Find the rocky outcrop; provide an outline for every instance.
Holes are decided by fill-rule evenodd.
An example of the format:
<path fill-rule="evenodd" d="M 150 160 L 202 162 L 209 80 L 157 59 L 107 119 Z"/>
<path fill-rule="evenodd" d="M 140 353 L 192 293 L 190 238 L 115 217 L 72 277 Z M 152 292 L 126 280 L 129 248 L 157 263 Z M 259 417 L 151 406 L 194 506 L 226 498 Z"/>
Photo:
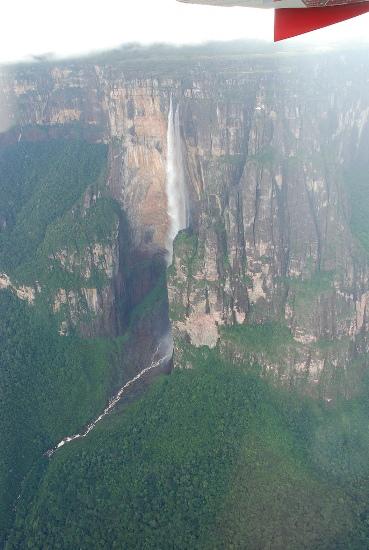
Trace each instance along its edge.
<path fill-rule="evenodd" d="M 124 309 L 125 291 L 120 271 L 122 261 L 119 237 L 119 220 L 116 220 L 106 242 L 91 242 L 86 248 L 60 249 L 55 251 L 50 258 L 52 269 L 60 271 L 75 278 L 76 282 L 73 288 L 59 288 L 52 292 L 50 300 L 53 312 L 58 316 L 60 324 L 60 334 L 65 335 L 73 328 L 79 327 L 80 331 L 86 335 L 117 335 L 121 333 L 123 326 L 120 309 Z M 47 288 L 47 279 L 45 285 Z"/>
<path fill-rule="evenodd" d="M 29 287 L 24 285 L 18 286 L 11 281 L 8 275 L 2 273 L 0 276 L 0 289 L 8 289 L 12 291 L 20 300 L 26 301 L 30 304 L 34 304 L 35 297 L 37 290 L 40 291 L 40 289 L 38 288 Z"/>

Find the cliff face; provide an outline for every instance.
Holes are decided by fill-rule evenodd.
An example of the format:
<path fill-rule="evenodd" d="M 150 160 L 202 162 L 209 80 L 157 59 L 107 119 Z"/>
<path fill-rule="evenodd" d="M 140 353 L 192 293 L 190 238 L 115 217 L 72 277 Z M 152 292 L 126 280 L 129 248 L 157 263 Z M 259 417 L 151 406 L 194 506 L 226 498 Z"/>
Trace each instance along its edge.
<path fill-rule="evenodd" d="M 347 183 L 347 175 L 368 151 L 368 108 L 363 75 L 343 62 L 341 75 L 331 73 L 329 65 L 318 62 L 301 70 L 277 70 L 272 74 L 242 77 L 206 83 L 202 82 L 184 95 L 182 112 L 184 145 L 187 155 L 188 180 L 195 196 L 192 237 L 177 239 L 175 264 L 169 279 L 170 298 L 178 339 L 185 337 L 195 346 L 215 346 L 218 340 L 236 362 L 248 356 L 289 384 L 316 386 L 320 394 L 329 399 L 339 391 L 350 393 L 357 380 L 352 363 L 355 356 L 358 369 L 367 359 L 359 356 L 367 349 L 368 314 L 368 254 L 361 248 L 352 230 L 350 196 L 352 190 Z M 251 325 L 274 323 L 272 335 L 284 324 L 290 329 L 293 338 L 280 338 L 281 353 L 270 357 L 253 351 L 252 346 L 235 345 L 231 331 L 222 331 L 221 327 L 244 323 Z"/>
<path fill-rule="evenodd" d="M 368 64 L 364 55 L 328 55 L 324 56 L 235 58 L 184 63 L 175 71 L 160 65 L 148 67 L 102 61 L 21 68 L 4 74 L 2 125 L 7 131 L 0 136 L 3 144 L 59 138 L 77 138 L 108 145 L 107 193 L 119 203 L 127 220 L 127 232 L 120 232 L 126 246 L 124 254 L 116 237 L 108 247 L 98 242 L 77 257 L 56 249 L 56 258 L 68 272 L 72 267 L 85 275 L 98 263 L 110 281 L 108 295 L 94 287 L 83 290 L 86 306 L 96 316 L 104 319 L 124 287 L 128 310 L 135 306 L 152 290 L 163 270 L 152 265 L 162 265 L 169 222 L 166 193 L 167 123 L 170 100 L 179 105 L 183 161 L 190 206 L 190 228 L 176 239 L 173 264 L 168 273 L 170 312 L 175 337 L 177 365 L 186 365 L 184 349 L 189 345 L 217 347 L 235 362 L 255 361 L 284 384 L 297 385 L 331 400 L 338 392 L 348 396 L 356 390 L 368 353 L 369 272 L 366 246 L 355 218 L 355 185 L 349 175 L 360 170 L 358 177 L 364 180 L 369 143 Z M 78 308 L 73 293 L 58 288 L 53 304 L 54 312 L 67 304 L 71 316 Z M 274 352 L 269 354 L 256 345 L 260 327 L 265 327 L 267 341 L 273 342 Z M 117 238 L 119 224 L 114 229 Z"/>

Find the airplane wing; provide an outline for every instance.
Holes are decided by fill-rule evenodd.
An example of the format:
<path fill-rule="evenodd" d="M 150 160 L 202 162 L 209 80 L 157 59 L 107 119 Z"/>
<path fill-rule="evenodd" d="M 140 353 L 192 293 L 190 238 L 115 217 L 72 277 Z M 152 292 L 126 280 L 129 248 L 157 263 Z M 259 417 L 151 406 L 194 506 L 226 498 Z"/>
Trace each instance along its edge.
<path fill-rule="evenodd" d="M 177 0 L 186 3 L 232 7 L 238 6 L 260 8 L 266 9 L 270 8 L 275 9 L 274 40 L 277 41 L 293 37 L 349 19 L 365 13 L 369 12 L 369 0 L 268 0 Z"/>
<path fill-rule="evenodd" d="M 293 8 L 275 9 L 274 34 L 274 40 L 278 41 L 293 37 L 349 19 L 365 13 L 369 11 L 369 3 L 364 2 L 356 4 L 346 4 L 322 7 Z"/>

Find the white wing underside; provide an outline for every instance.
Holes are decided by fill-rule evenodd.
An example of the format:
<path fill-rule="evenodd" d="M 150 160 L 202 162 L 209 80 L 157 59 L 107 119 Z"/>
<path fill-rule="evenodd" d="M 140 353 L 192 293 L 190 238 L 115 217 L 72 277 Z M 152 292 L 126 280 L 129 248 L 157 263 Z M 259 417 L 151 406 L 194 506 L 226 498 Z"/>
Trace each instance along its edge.
<path fill-rule="evenodd" d="M 180 2 L 193 4 L 230 7 L 239 7 L 260 8 L 265 9 L 288 8 L 303 8 L 307 7 L 305 3 L 301 0 L 177 0 Z"/>

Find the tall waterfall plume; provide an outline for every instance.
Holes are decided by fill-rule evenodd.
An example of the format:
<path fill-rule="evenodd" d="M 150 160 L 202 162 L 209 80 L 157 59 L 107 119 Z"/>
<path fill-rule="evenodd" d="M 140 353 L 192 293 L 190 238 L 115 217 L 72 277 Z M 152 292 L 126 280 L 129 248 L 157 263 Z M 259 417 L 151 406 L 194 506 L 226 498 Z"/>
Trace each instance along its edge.
<path fill-rule="evenodd" d="M 173 102 L 171 97 L 168 120 L 167 143 L 167 173 L 166 188 L 168 207 L 169 225 L 167 237 L 166 247 L 168 251 L 168 265 L 172 264 L 173 250 L 173 242 L 179 231 L 188 227 L 189 223 L 188 195 L 186 185 L 186 181 L 183 160 L 182 143 L 180 131 L 179 116 L 179 103 L 174 112 L 173 107 Z"/>

